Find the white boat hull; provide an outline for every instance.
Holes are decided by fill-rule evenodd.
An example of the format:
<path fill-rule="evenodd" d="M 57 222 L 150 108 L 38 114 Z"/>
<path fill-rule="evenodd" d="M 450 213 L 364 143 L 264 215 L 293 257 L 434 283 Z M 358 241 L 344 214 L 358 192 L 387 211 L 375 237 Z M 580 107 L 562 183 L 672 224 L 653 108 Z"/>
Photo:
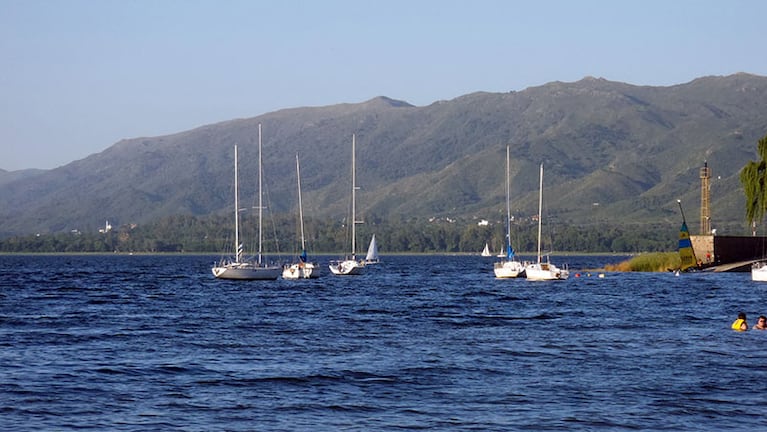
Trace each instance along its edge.
<path fill-rule="evenodd" d="M 281 267 L 271 266 L 260 266 L 250 263 L 231 263 L 227 264 L 221 265 L 212 268 L 212 272 L 215 277 L 220 279 L 241 280 L 276 280 L 279 276 L 281 271 Z"/>
<path fill-rule="evenodd" d="M 338 275 L 358 275 L 363 273 L 364 265 L 359 262 L 355 260 L 345 260 L 343 261 L 334 261 L 329 264 L 329 268 L 333 274 Z"/>
<path fill-rule="evenodd" d="M 283 268 L 282 277 L 285 279 L 302 279 L 319 278 L 320 274 L 320 267 L 315 263 L 307 262 L 305 263 L 298 263 L 287 265 Z"/>
<path fill-rule="evenodd" d="M 538 280 L 542 281 L 549 280 L 566 280 L 569 276 L 569 270 L 565 269 L 561 269 L 550 263 L 536 263 L 528 265 L 525 269 L 526 278 L 529 280 Z"/>
<path fill-rule="evenodd" d="M 494 265 L 494 273 L 496 278 L 511 278 L 524 277 L 525 275 L 526 268 L 521 262 L 513 260 L 503 260 L 505 261 L 496 262 Z"/>
<path fill-rule="evenodd" d="M 753 264 L 751 272 L 752 280 L 755 281 L 767 281 L 767 262 L 758 262 Z"/>

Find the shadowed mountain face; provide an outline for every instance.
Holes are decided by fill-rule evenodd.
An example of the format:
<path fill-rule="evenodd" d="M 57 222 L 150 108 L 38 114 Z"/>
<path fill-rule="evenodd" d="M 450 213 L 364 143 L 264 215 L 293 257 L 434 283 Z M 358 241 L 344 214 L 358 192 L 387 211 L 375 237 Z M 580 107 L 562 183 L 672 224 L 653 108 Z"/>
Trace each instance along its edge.
<path fill-rule="evenodd" d="M 725 77 L 707 77 L 671 87 L 647 87 L 590 78 L 573 83 L 556 82 L 511 93 L 475 93 L 420 108 L 382 96 L 363 103 L 283 110 L 248 119 L 232 120 L 166 136 L 122 140 L 102 152 L 53 170 L 18 173 L 0 172 L 0 235 L 71 230 L 96 230 L 108 218 L 113 224 L 144 223 L 173 214 L 203 215 L 231 211 L 233 196 L 233 145 L 238 144 L 240 155 L 241 198 L 248 206 L 256 200 L 258 161 L 258 123 L 263 127 L 264 200 L 270 212 L 291 212 L 296 204 L 295 154 L 300 153 L 305 212 L 313 217 L 342 219 L 349 211 L 352 132 L 357 136 L 358 211 L 366 217 L 386 218 L 476 217 L 499 221 L 505 213 L 505 145 L 512 146 L 512 213 L 523 218 L 537 212 L 538 164 L 545 163 L 544 198 L 547 213 L 572 226 L 600 223 L 678 223 L 677 199 L 682 199 L 694 234 L 700 200 L 699 169 L 706 160 L 711 170 L 711 214 L 714 226 L 730 234 L 746 234 L 743 194 L 738 178 L 740 168 L 756 156 L 756 141 L 767 133 L 767 78 L 743 73 Z"/>

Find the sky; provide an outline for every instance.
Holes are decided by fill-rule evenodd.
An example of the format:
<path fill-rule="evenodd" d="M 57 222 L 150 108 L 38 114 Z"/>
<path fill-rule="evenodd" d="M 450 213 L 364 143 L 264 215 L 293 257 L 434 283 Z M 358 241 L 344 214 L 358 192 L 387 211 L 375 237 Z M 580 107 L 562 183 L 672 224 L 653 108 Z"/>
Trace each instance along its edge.
<path fill-rule="evenodd" d="M 166 135 L 221 121 L 253 117 L 280 109 L 362 102 L 382 95 L 420 106 L 478 91 L 497 92 L 519 91 L 554 81 L 573 82 L 589 75 L 637 85 L 666 86 L 685 83 L 699 77 L 744 72 L 766 76 L 767 2 L 759 0 L 463 0 L 0 0 L 0 169 L 54 168 L 102 151 L 122 139 Z"/>

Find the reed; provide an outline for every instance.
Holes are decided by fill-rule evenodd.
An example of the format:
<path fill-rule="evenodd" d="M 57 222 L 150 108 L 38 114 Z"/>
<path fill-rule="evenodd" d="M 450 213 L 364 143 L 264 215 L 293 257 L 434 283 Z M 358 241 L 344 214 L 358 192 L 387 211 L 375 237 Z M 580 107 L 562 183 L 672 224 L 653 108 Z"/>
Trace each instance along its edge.
<path fill-rule="evenodd" d="M 679 268 L 680 264 L 679 254 L 676 252 L 658 252 L 656 253 L 647 253 L 636 256 L 626 261 L 612 265 L 607 265 L 605 269 L 609 271 L 638 272 L 664 272 L 673 269 Z"/>

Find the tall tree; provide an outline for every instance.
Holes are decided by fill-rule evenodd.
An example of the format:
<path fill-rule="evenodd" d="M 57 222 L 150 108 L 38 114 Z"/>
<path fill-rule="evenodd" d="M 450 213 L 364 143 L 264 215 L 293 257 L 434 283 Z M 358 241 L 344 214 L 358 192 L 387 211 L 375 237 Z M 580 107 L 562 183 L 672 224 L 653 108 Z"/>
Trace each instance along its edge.
<path fill-rule="evenodd" d="M 740 180 L 744 188 L 746 199 L 746 217 L 750 225 L 755 221 L 762 219 L 767 208 L 767 135 L 766 135 L 758 141 L 757 151 L 760 158 L 760 161 L 749 161 L 742 169 L 740 175 Z"/>

